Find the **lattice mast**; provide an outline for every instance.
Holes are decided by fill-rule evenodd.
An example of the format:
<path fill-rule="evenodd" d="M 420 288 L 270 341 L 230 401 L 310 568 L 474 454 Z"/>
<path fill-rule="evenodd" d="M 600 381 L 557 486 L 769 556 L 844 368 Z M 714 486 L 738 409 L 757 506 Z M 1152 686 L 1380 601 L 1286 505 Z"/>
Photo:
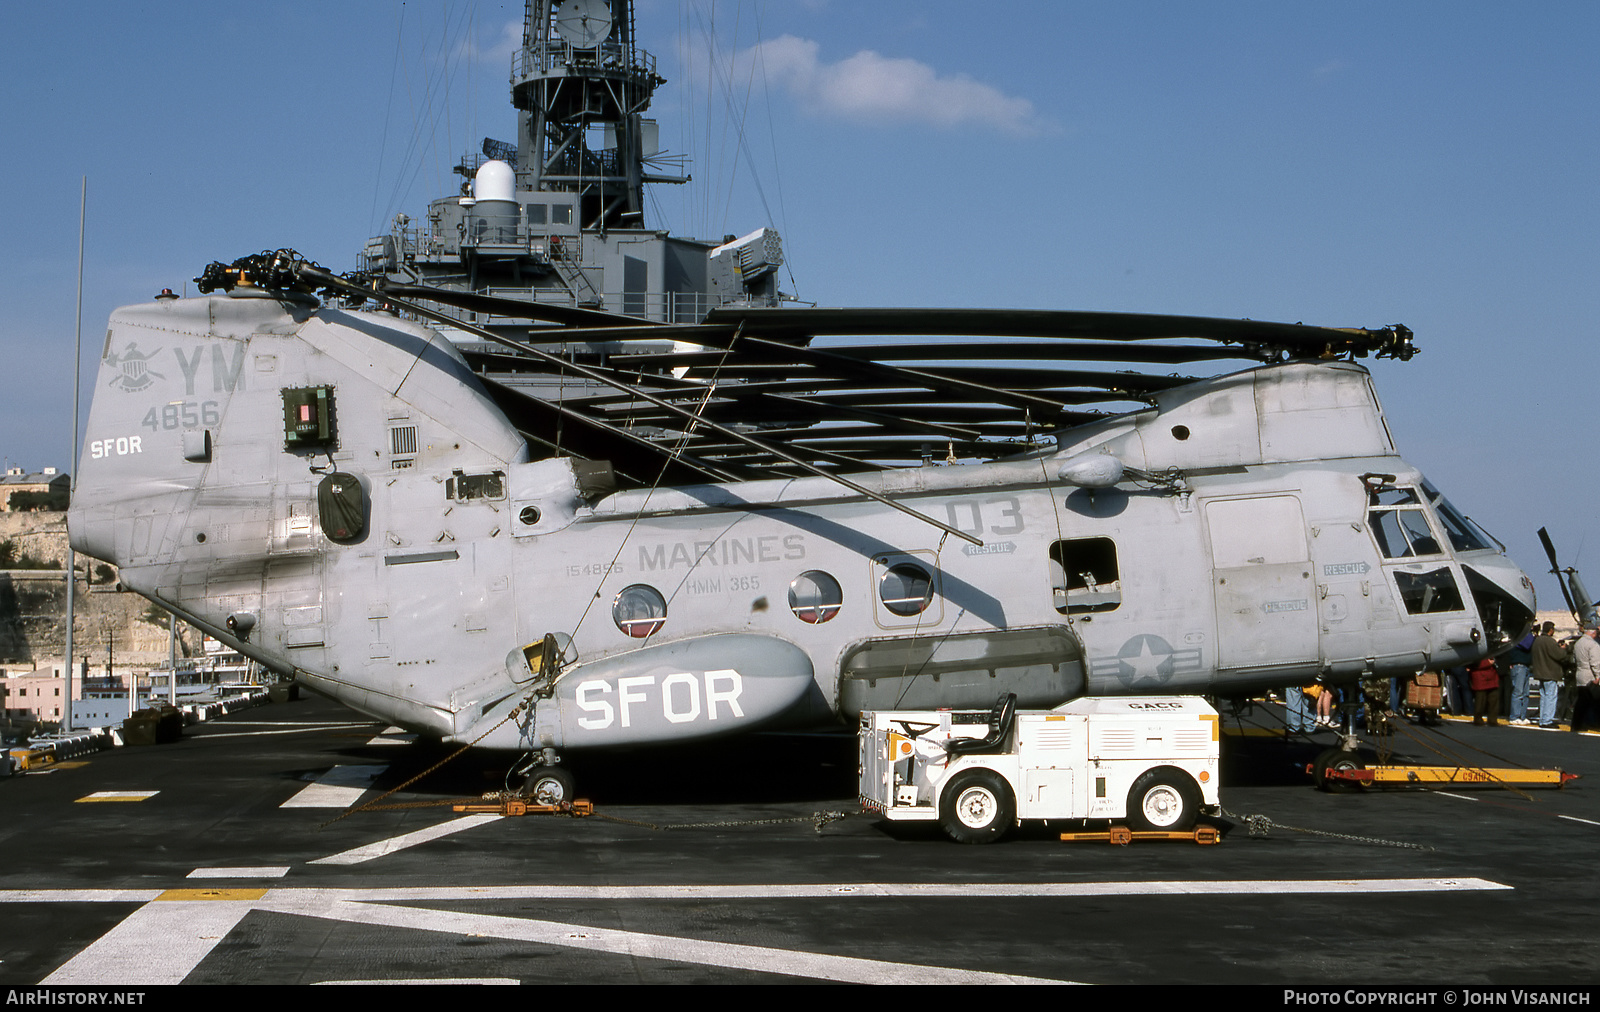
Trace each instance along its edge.
<path fill-rule="evenodd" d="M 685 182 L 680 178 L 647 175 L 644 162 L 656 151 L 655 126 L 642 118 L 663 78 L 656 73 L 654 57 L 636 45 L 631 0 L 527 0 L 522 50 L 512 64 L 511 87 L 513 104 L 518 110 L 518 189 L 578 194 L 582 229 L 643 228 L 643 185 L 647 182 Z"/>

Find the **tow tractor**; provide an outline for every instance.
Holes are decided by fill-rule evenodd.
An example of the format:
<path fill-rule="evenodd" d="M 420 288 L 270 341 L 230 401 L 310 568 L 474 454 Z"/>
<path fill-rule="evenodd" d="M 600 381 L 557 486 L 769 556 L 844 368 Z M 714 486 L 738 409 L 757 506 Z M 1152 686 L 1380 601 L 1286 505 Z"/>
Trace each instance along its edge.
<path fill-rule="evenodd" d="M 1006 694 L 990 710 L 870 711 L 862 713 L 859 735 L 861 801 L 866 807 L 893 821 L 935 821 L 957 843 L 996 842 L 1022 820 L 1123 820 L 1137 833 L 1189 833 L 1202 810 L 1218 805 L 1219 721 L 1217 711 L 1201 698 L 1188 696 L 1082 697 L 1047 711 L 1016 711 L 1014 695 Z"/>

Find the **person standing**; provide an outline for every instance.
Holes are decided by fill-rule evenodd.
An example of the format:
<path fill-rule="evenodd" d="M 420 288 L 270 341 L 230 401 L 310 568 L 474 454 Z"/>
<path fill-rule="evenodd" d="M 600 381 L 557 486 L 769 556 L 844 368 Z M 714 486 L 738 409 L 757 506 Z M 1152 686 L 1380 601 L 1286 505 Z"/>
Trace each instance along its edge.
<path fill-rule="evenodd" d="M 1298 685 L 1289 685 L 1284 690 L 1287 730 L 1291 733 L 1312 732 L 1315 728 L 1314 719 L 1309 711 L 1303 689 Z"/>
<path fill-rule="evenodd" d="M 1596 640 L 1599 629 L 1591 627 L 1585 629 L 1573 646 L 1572 651 L 1576 662 L 1573 712 L 1569 728 L 1576 733 L 1590 719 L 1600 716 L 1600 644 Z"/>
<path fill-rule="evenodd" d="M 1535 637 L 1530 653 L 1532 678 L 1539 682 L 1539 724 L 1541 728 L 1552 729 L 1556 728 L 1557 708 L 1567 651 L 1554 637 L 1554 622 L 1544 622 L 1539 636 Z"/>
<path fill-rule="evenodd" d="M 1489 726 L 1498 726 L 1500 709 L 1500 676 L 1493 657 L 1486 657 L 1469 668 L 1469 679 L 1473 693 L 1473 725 L 1483 725 L 1486 717 Z"/>
<path fill-rule="evenodd" d="M 1527 717 L 1527 708 L 1531 675 L 1532 646 L 1535 638 L 1534 630 L 1530 629 L 1527 635 L 1517 642 L 1507 654 L 1510 676 L 1510 707 L 1507 720 L 1513 725 L 1527 725 L 1532 723 Z"/>

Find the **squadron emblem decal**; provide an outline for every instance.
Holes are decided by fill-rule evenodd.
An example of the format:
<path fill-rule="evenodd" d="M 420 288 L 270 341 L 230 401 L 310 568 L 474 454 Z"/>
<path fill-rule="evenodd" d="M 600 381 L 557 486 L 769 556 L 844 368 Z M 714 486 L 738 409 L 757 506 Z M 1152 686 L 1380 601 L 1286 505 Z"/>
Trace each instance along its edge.
<path fill-rule="evenodd" d="M 104 360 L 107 365 L 120 368 L 120 373 L 112 379 L 108 385 L 130 392 L 142 391 L 151 385 L 158 379 L 165 379 L 164 375 L 156 372 L 148 367 L 148 363 L 161 349 L 145 354 L 140 353 L 136 343 L 129 341 L 120 356 L 115 353 L 108 354 Z"/>

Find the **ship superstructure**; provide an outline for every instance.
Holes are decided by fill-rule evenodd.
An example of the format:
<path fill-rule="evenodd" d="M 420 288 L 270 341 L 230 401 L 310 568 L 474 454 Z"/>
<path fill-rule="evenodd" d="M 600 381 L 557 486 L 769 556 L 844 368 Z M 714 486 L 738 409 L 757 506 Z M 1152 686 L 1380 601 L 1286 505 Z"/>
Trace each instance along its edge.
<path fill-rule="evenodd" d="M 771 228 L 709 240 L 680 237 L 648 226 L 644 204 L 648 184 L 686 184 L 688 176 L 660 174 L 650 168 L 659 155 L 657 124 L 645 116 L 655 91 L 664 82 L 653 55 L 637 45 L 631 0 L 527 0 L 522 47 L 511 58 L 510 92 L 517 115 L 516 144 L 485 138 L 481 151 L 460 160 L 461 192 L 432 201 L 423 222 L 398 215 L 389 234 L 369 239 L 361 260 L 365 275 L 392 285 L 418 284 L 537 302 L 551 322 L 581 322 L 589 310 L 662 323 L 697 324 L 718 305 L 777 306 L 777 268 L 783 263 L 780 236 Z M 453 307 L 446 312 L 511 338 L 539 341 L 538 324 Z M 600 354 L 630 350 L 633 346 L 595 342 Z M 447 337 L 470 346 L 475 339 L 444 326 Z"/>

